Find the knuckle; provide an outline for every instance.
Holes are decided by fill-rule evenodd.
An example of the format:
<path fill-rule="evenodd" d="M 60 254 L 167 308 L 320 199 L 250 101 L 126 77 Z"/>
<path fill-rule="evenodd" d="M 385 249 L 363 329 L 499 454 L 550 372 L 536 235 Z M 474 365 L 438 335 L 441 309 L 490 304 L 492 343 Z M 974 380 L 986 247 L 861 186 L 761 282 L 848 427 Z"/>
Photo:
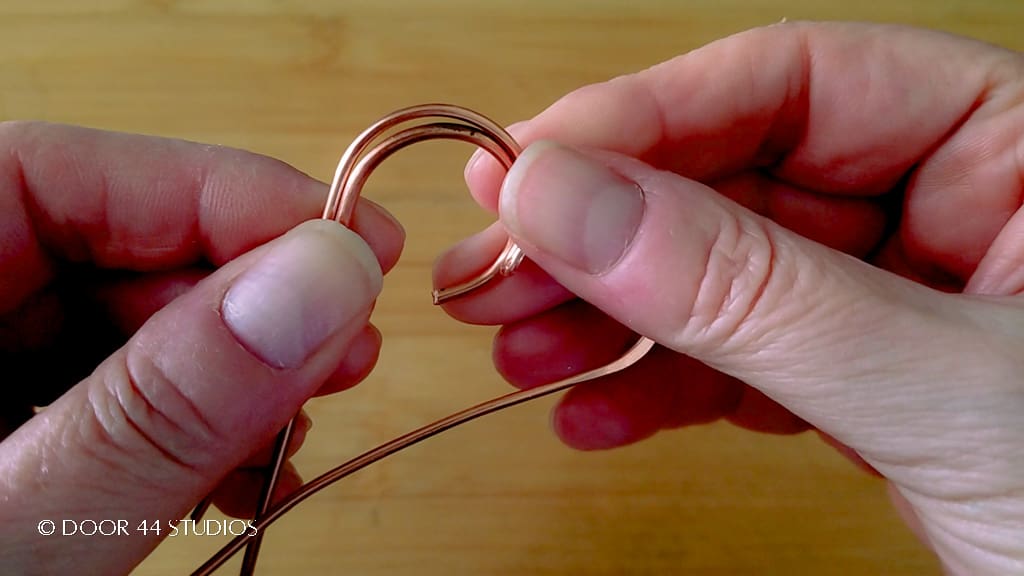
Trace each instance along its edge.
<path fill-rule="evenodd" d="M 132 469 L 139 463 L 162 463 L 160 476 L 197 477 L 208 465 L 203 456 L 209 452 L 206 448 L 220 441 L 211 425 L 173 379 L 168 377 L 145 353 L 133 353 L 130 345 L 108 361 L 100 377 L 96 379 L 88 394 L 96 431 L 94 441 L 89 443 L 105 459 L 123 459 L 123 465 L 117 467 Z"/>
<path fill-rule="evenodd" d="M 782 284 L 792 281 L 780 277 L 777 265 L 776 239 L 768 222 L 739 215 L 731 215 L 723 219 L 716 235 L 709 248 L 693 304 L 689 311 L 689 318 L 680 324 L 686 333 L 681 335 L 681 340 L 696 343 L 703 348 L 713 348 L 719 350 L 736 346 L 752 336 L 752 320 L 763 307 L 767 296 L 787 292 Z"/>

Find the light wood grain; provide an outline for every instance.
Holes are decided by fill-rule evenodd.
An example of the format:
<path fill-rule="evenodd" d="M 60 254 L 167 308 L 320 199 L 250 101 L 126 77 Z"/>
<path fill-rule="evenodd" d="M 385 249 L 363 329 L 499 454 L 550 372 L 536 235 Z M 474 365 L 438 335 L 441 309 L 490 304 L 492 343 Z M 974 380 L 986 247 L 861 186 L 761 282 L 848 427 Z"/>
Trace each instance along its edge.
<path fill-rule="evenodd" d="M 732 32 L 789 18 L 888 20 L 943 29 L 1018 48 L 1024 47 L 1024 4 L 1016 0 L 891 0 L 883 3 L 830 0 L 724 1 L 498 0 L 486 1 L 174 0 L 0 1 L 0 117 L 45 119 L 233 145 L 278 157 L 320 178 L 328 178 L 343 147 L 365 125 L 390 109 L 431 100 L 467 104 L 507 123 L 528 117 L 573 88 L 653 64 Z M 881 483 L 861 474 L 810 434 L 794 438 L 765 437 L 718 425 L 667 433 L 636 447 L 605 453 L 576 453 L 560 445 L 548 430 L 549 400 L 475 423 L 389 460 L 325 492 L 268 531 L 260 574 L 831 574 L 937 574 L 936 566 L 890 511 Z M 491 220 L 467 199 L 460 172 L 470 149 L 457 144 L 430 144 L 404 153 L 379 170 L 367 193 L 395 212 L 408 228 L 409 240 L 402 264 L 389 278 L 374 318 L 387 339 L 379 367 L 364 386 L 308 406 L 316 424 L 296 462 L 308 477 L 381 441 L 471 402 L 507 390 L 489 363 L 491 328 L 460 326 L 429 305 L 429 265 L 438 252 Z M 136 571 L 139 575 L 186 574 L 223 542 L 219 538 L 177 538 L 168 541 Z"/>

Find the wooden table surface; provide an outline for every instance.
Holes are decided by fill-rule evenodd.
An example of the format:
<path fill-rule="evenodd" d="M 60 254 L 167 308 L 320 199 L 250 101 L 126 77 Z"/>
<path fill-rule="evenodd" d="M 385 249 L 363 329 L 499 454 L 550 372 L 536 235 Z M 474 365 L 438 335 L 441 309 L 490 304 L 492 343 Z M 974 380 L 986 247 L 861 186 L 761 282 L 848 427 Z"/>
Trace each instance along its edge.
<path fill-rule="evenodd" d="M 642 68 L 741 29 L 796 18 L 894 21 L 950 30 L 1020 49 L 1024 46 L 1024 4 L 1018 0 L 889 0 L 883 3 L 836 0 L 634 0 L 337 1 L 323 0 L 2 0 L 0 4 L 0 118 L 37 118 L 225 144 L 276 156 L 324 180 L 330 177 L 339 154 L 355 134 L 378 116 L 395 108 L 434 100 L 465 104 L 506 123 L 527 118 L 575 87 Z M 549 400 L 481 420 L 395 457 L 325 491 L 267 532 L 260 574 L 479 575 L 560 574 L 938 574 L 937 566 L 890 511 L 882 483 L 863 475 L 810 434 L 784 438 L 755 435 L 721 424 L 671 432 L 637 446 L 605 453 L 577 453 L 560 445 L 549 431 Z M 307 478 L 364 449 L 464 405 L 507 390 L 489 363 L 492 328 L 459 326 L 429 304 L 430 264 L 437 252 L 491 220 L 468 200 L 460 172 L 470 150 L 462 144 L 434 143 L 404 153 L 379 170 L 366 193 L 392 210 L 408 228 L 408 246 L 398 269 L 389 277 L 374 318 L 386 337 L 380 365 L 364 386 L 308 405 L 316 424 L 296 462 Z M 141 575 L 186 574 L 223 542 L 217 538 L 170 539 L 135 572 Z"/>

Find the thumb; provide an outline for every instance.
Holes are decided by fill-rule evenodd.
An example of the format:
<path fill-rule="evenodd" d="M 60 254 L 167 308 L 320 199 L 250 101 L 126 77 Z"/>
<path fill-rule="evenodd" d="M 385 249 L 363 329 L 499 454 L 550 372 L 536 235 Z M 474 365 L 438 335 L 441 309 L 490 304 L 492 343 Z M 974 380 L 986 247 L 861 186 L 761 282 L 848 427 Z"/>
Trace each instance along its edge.
<path fill-rule="evenodd" d="M 4 555 L 28 573 L 72 573 L 86 565 L 90 574 L 126 573 L 171 532 L 169 522 L 181 518 L 231 470 L 272 437 L 332 373 L 350 341 L 363 329 L 383 280 L 375 256 L 356 234 L 331 221 L 308 221 L 274 241 L 226 265 L 152 317 L 127 344 L 99 366 L 95 372 L 13 434 L 0 447 L 0 517 L 6 527 L 21 526 Z M 88 522 L 106 522 L 94 536 L 82 536 L 98 528 Z M 46 519 L 55 533 L 46 537 Z"/>
<path fill-rule="evenodd" d="M 862 453 L 884 473 L 888 462 L 947 456 L 950 443 L 942 443 L 941 433 L 962 434 L 948 422 L 965 424 L 973 417 L 980 430 L 993 412 L 978 407 L 980 390 L 964 390 L 963 380 L 985 384 L 961 360 L 968 357 L 975 366 L 996 365 L 997 348 L 976 319 L 964 322 L 970 305 L 995 318 L 984 303 L 934 291 L 803 238 L 743 208 L 698 183 L 618 155 L 586 154 L 546 142 L 529 146 L 507 175 L 499 201 L 501 220 L 529 257 L 567 288 L 633 330 L 754 386 L 809 422 Z M 984 403 L 1006 398 L 1009 390 L 987 396 Z M 958 411 L 963 405 L 980 409 L 973 416 Z M 930 444 L 914 440 L 934 438 Z"/>

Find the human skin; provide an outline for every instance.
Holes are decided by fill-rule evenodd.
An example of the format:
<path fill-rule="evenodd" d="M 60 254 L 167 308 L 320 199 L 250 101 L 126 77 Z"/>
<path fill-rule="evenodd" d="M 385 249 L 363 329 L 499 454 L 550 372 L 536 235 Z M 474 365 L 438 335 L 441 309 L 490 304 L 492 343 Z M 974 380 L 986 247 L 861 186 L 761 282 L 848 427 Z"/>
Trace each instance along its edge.
<path fill-rule="evenodd" d="M 506 178 L 488 161 L 473 162 L 466 175 L 477 200 L 500 211 L 501 223 L 449 253 L 437 266 L 438 285 L 464 278 L 495 254 L 507 229 L 532 258 L 517 274 L 447 309 L 470 322 L 504 324 L 494 350 L 498 367 L 515 385 L 530 386 L 609 361 L 638 332 L 662 344 L 633 369 L 574 389 L 556 409 L 556 430 L 569 444 L 586 449 L 608 448 L 643 439 L 661 429 L 725 418 L 753 430 L 787 433 L 815 427 L 848 455 L 888 478 L 899 510 L 952 574 L 1012 574 L 1024 570 L 1024 366 L 1022 362 L 1021 253 L 1022 66 L 1016 53 L 942 34 L 891 27 L 795 24 L 749 31 L 635 75 L 575 92 L 513 132 L 530 146 Z M 126 573 L 160 541 L 156 535 L 97 539 L 39 538 L 34 531 L 39 518 L 178 518 L 212 489 L 220 505 L 241 514 L 252 493 L 252 466 L 267 459 L 259 450 L 308 397 L 354 385 L 372 368 L 381 338 L 366 321 L 381 280 L 401 251 L 402 230 L 381 209 L 362 203 L 353 228 L 364 240 L 330 223 L 296 224 L 317 214 L 325 187 L 275 161 L 221 148 L 57 126 L 14 123 L 0 125 L 0 346 L 7 373 L 0 459 L 0 555 L 5 570 L 20 573 Z M 50 404 L 42 414 L 31 418 L 30 405 Z M 284 490 L 300 480 L 290 471 Z"/>
<path fill-rule="evenodd" d="M 235 514 L 250 513 L 258 488 L 256 467 L 269 462 L 268 442 L 310 396 L 342 390 L 361 380 L 375 365 L 381 336 L 367 321 L 384 272 L 396 262 L 405 235 L 385 211 L 365 201 L 357 208 L 353 232 L 336 223 L 316 219 L 326 196 L 326 187 L 278 161 L 235 150 L 170 140 L 35 123 L 0 123 L 0 355 L 5 369 L 0 427 L 0 560 L 4 574 L 126 574 L 171 532 L 169 521 L 183 518 L 209 492 L 221 508 Z M 125 520 L 125 533 L 109 537 L 39 535 L 36 524 L 49 519 L 63 532 L 63 520 Z M 292 490 L 301 480 L 290 466 L 283 475 L 280 493 Z M 309 419 L 301 419 L 291 452 L 298 448 Z M 31 406 L 47 406 L 33 418 Z"/>
<path fill-rule="evenodd" d="M 937 32 L 880 25 L 793 23 L 747 31 L 632 75 L 576 90 L 533 119 L 510 128 L 527 149 L 506 176 L 491 159 L 478 155 L 467 167 L 467 181 L 478 203 L 499 213 L 500 223 L 452 249 L 436 266 L 435 283 L 444 286 L 482 267 L 508 231 L 530 258 L 517 273 L 469 298 L 447 305 L 450 314 L 467 322 L 504 325 L 495 341 L 495 363 L 512 384 L 525 388 L 608 363 L 640 333 L 661 345 L 631 369 L 572 389 L 555 408 L 554 427 L 565 443 L 583 449 L 605 449 L 636 442 L 663 429 L 726 419 L 752 430 L 792 434 L 812 427 L 853 460 L 887 478 L 895 504 L 920 539 L 935 551 L 950 575 L 1024 574 L 1024 303 L 1024 217 L 1020 210 L 1024 181 L 1024 61 L 1017 52 Z"/>

